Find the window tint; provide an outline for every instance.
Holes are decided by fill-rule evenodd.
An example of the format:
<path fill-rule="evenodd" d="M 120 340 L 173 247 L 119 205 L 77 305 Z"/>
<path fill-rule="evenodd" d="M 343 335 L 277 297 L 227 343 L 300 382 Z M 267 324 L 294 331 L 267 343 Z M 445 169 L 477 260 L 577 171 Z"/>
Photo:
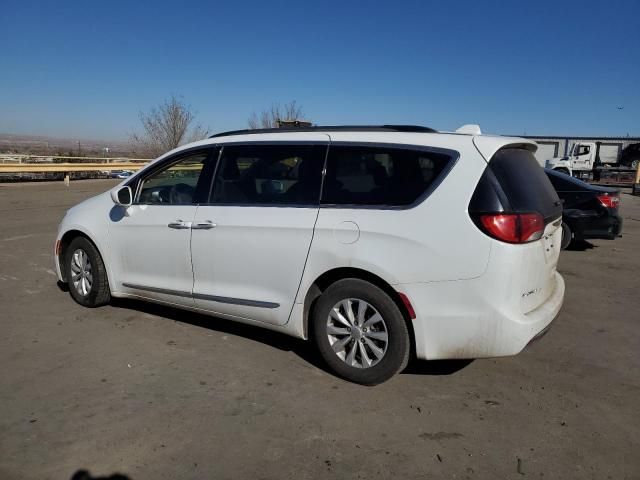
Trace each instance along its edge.
<path fill-rule="evenodd" d="M 557 192 L 568 191 L 582 190 L 583 189 L 588 188 L 588 184 L 569 175 L 564 173 L 558 172 L 552 170 L 544 169 L 547 176 Z"/>
<path fill-rule="evenodd" d="M 579 156 L 587 154 L 590 152 L 590 146 L 586 145 L 580 145 L 577 150 L 577 155 Z"/>
<path fill-rule="evenodd" d="M 422 196 L 452 160 L 449 155 L 425 151 L 395 148 L 356 146 L 331 146 L 329 152 L 322 202 L 324 204 L 343 204 L 381 206 L 404 206 L 412 204 Z"/>
<path fill-rule="evenodd" d="M 140 191 L 137 203 L 148 204 L 159 204 L 182 205 L 195 203 L 197 194 L 203 187 L 199 185 L 203 168 L 208 157 L 208 152 L 199 152 L 187 156 L 165 168 L 152 174 L 141 181 Z"/>
<path fill-rule="evenodd" d="M 543 169 L 530 151 L 516 148 L 505 148 L 497 152 L 492 158 L 489 164 L 489 168 L 495 176 L 508 201 L 508 209 L 515 212 L 538 212 L 547 220 L 554 219 L 561 215 L 562 209 L 558 196 Z"/>
<path fill-rule="evenodd" d="M 214 184 L 211 202 L 216 204 L 263 205 L 276 204 L 299 205 L 318 205 L 326 145 L 253 145 L 249 146 L 224 146 Z"/>

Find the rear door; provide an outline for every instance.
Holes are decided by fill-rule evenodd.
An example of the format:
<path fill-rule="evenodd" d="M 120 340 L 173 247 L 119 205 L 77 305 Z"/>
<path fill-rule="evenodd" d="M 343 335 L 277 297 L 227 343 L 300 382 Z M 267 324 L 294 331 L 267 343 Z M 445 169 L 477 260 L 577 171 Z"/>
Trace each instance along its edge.
<path fill-rule="evenodd" d="M 199 206 L 192 227 L 191 247 L 194 279 L 193 294 L 196 306 L 215 313 L 281 325 L 287 322 L 297 293 L 312 238 L 318 213 L 322 175 L 329 136 L 314 133 L 306 135 L 303 142 L 232 144 L 223 145 L 209 202 Z"/>
<path fill-rule="evenodd" d="M 518 276 L 525 282 L 518 291 L 524 292 L 520 301 L 523 312 L 529 312 L 544 302 L 555 289 L 555 274 L 560 253 L 561 233 L 562 204 L 553 186 L 531 152 L 521 148 L 504 148 L 496 153 L 489 162 L 488 174 L 494 176 L 497 181 L 501 205 L 506 211 L 520 213 L 539 213 L 544 219 L 545 228 L 542 236 L 539 240 L 523 245 L 516 245 L 522 252 L 521 262 L 518 269 L 522 275 Z"/>

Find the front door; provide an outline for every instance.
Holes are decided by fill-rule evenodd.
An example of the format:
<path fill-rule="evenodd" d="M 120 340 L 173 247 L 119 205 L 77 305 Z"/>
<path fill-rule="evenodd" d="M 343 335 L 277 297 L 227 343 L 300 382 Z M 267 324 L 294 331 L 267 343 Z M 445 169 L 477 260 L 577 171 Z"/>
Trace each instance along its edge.
<path fill-rule="evenodd" d="M 115 207 L 111 214 L 110 239 L 119 255 L 117 259 L 119 290 L 141 296 L 184 305 L 193 305 L 191 294 L 193 283 L 190 249 L 191 227 L 195 214 L 199 197 L 208 195 L 215 154 L 212 148 L 189 152 L 170 159 L 150 171 L 131 187 L 135 189 L 134 204 L 127 208 Z"/>
<path fill-rule="evenodd" d="M 575 148 L 575 158 L 573 162 L 572 168 L 576 170 L 590 170 L 592 167 L 592 158 L 594 155 L 590 144 L 578 144 Z"/>
<path fill-rule="evenodd" d="M 191 240 L 194 277 L 193 295 L 196 306 L 216 313 L 280 325 L 288 321 L 301 279 L 311 242 L 318 213 L 322 173 L 328 140 L 327 135 L 310 133 L 306 143 L 235 145 L 223 146 L 209 204 L 199 206 L 194 220 Z"/>

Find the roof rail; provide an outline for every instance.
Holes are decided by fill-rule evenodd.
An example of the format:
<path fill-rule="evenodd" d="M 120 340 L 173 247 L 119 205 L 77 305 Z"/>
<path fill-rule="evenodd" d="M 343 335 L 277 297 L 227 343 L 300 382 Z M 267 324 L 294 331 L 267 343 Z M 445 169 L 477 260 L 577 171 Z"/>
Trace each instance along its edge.
<path fill-rule="evenodd" d="M 250 134 L 276 133 L 289 132 L 326 132 L 349 131 L 365 131 L 388 132 L 402 132 L 425 133 L 436 133 L 437 131 L 428 127 L 412 125 L 382 125 L 378 126 L 366 125 L 337 125 L 334 126 L 289 127 L 256 129 L 247 129 L 230 131 L 214 134 L 208 138 L 213 138 L 227 136 Z"/>

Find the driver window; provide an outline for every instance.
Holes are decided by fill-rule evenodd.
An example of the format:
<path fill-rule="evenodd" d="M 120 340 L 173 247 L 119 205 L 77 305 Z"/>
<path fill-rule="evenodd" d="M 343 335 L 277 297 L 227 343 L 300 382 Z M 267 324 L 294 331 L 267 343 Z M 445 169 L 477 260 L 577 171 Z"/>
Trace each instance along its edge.
<path fill-rule="evenodd" d="M 180 160 L 142 180 L 137 203 L 144 204 L 185 205 L 193 203 L 200 176 L 205 162 L 209 154 L 205 152 L 195 154 L 185 157 Z"/>
<path fill-rule="evenodd" d="M 590 149 L 591 148 L 587 145 L 580 145 L 578 148 L 578 156 L 584 155 L 589 153 Z"/>

